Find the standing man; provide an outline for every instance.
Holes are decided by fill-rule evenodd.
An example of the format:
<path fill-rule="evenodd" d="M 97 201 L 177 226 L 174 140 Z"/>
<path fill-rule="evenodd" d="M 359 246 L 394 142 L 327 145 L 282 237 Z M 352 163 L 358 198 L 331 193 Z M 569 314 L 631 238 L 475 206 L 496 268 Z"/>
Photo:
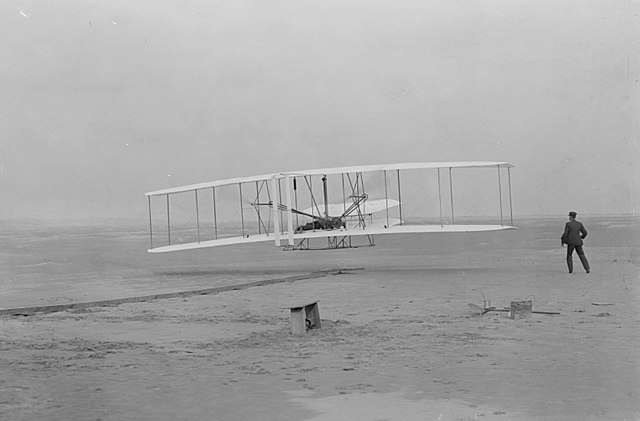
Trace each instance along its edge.
<path fill-rule="evenodd" d="M 564 232 L 561 239 L 562 246 L 567 243 L 567 264 L 569 273 L 573 273 L 573 262 L 572 255 L 575 248 L 586 273 L 590 273 L 590 267 L 583 249 L 583 240 L 588 234 L 583 224 L 576 220 L 577 213 L 573 211 L 569 212 L 570 221 L 566 223 Z"/>

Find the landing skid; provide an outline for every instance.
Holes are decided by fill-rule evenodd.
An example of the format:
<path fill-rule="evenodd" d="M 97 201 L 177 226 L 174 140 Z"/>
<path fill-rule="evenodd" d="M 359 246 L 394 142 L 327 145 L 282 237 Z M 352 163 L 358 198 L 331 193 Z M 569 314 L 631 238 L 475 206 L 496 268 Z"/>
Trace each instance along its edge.
<path fill-rule="evenodd" d="M 309 238 L 302 239 L 298 241 L 293 245 L 288 245 L 283 248 L 284 251 L 301 250 L 319 250 L 342 249 L 348 248 L 369 247 L 375 246 L 374 235 L 366 235 L 367 241 L 366 243 L 356 244 L 352 240 L 352 236 L 335 236 L 327 238 L 327 244 L 325 247 L 319 246 L 312 246 Z"/>

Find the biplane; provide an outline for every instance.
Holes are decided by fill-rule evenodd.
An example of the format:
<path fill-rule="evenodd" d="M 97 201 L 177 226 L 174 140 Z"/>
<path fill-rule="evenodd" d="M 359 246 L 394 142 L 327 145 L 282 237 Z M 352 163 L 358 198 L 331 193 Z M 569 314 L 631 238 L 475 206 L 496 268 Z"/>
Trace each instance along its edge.
<path fill-rule="evenodd" d="M 421 162 L 314 169 L 226 179 L 159 190 L 146 193 L 148 201 L 150 241 L 149 252 L 156 253 L 257 242 L 270 242 L 286 250 L 332 249 L 375 245 L 374 235 L 393 234 L 463 233 L 514 229 L 511 193 L 511 164 L 507 162 Z"/>

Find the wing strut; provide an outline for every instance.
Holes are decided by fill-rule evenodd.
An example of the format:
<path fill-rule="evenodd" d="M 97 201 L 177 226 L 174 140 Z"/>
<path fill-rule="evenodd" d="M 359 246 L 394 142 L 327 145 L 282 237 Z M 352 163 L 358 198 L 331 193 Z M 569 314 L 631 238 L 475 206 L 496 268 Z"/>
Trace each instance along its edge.
<path fill-rule="evenodd" d="M 282 192 L 281 179 L 278 178 L 277 180 L 278 194 L 278 203 L 282 203 Z M 281 212 L 279 212 L 280 223 L 281 231 L 283 230 L 284 225 L 283 216 Z M 274 194 L 275 196 L 275 191 Z"/>
<path fill-rule="evenodd" d="M 169 194 L 166 195 L 167 211 L 167 215 L 168 235 L 168 245 L 171 245 L 171 241 L 170 224 L 170 215 L 169 198 Z"/>
<path fill-rule="evenodd" d="M 500 213 L 500 217 L 501 225 L 503 225 L 504 227 L 503 212 L 502 189 L 501 182 L 500 166 L 499 165 L 497 166 L 498 172 L 498 179 L 499 197 Z"/>
<path fill-rule="evenodd" d="M 272 211 L 274 227 L 274 240 L 276 246 L 280 246 L 280 236 L 281 232 L 280 227 L 280 214 L 277 203 L 274 201 L 271 202 L 272 207 Z M 270 180 L 271 184 L 271 188 L 275 195 L 277 189 L 276 178 L 274 175 Z"/>
<path fill-rule="evenodd" d="M 296 210 L 298 207 L 297 185 L 297 177 L 295 176 L 292 178 L 294 195 L 295 205 Z M 297 214 L 296 215 L 296 226 L 300 225 L 299 224 L 299 218 Z"/>
<path fill-rule="evenodd" d="M 342 173 L 341 176 L 342 189 L 343 201 L 343 212 L 346 212 L 346 195 L 345 186 L 344 173 Z"/>
<path fill-rule="evenodd" d="M 263 224 L 261 218 L 260 211 L 259 207 L 256 208 L 257 216 L 258 233 L 261 234 L 261 229 Z M 260 193 L 259 182 L 257 181 L 255 182 L 256 190 L 256 202 L 260 202 Z"/>
<path fill-rule="evenodd" d="M 294 246 L 295 242 L 293 235 L 293 214 L 291 210 L 291 176 L 286 174 L 285 179 L 285 196 L 287 211 L 287 233 L 289 246 Z M 295 177 L 294 179 L 294 186 L 295 184 Z"/>
<path fill-rule="evenodd" d="M 443 221 L 442 200 L 441 187 L 440 168 L 438 168 L 437 171 L 438 187 L 439 203 L 440 223 L 441 227 L 445 226 L 444 225 Z"/>
<path fill-rule="evenodd" d="M 452 174 L 452 167 L 449 167 L 450 194 L 451 208 L 452 224 L 455 224 L 454 213 L 454 202 L 453 193 Z"/>
<path fill-rule="evenodd" d="M 196 189 L 194 190 L 195 194 L 196 216 L 197 228 L 197 233 L 198 243 L 200 243 L 201 242 L 200 237 L 200 226 L 199 211 L 198 194 L 198 190 Z"/>
<path fill-rule="evenodd" d="M 245 232 L 244 217 L 243 204 L 242 183 L 238 183 L 239 188 L 240 204 L 240 211 L 242 230 L 242 237 L 245 237 Z"/>
<path fill-rule="evenodd" d="M 212 187 L 212 197 L 214 225 L 214 233 L 216 241 L 218 239 L 217 220 L 216 199 L 215 187 L 216 186 Z"/>
<path fill-rule="evenodd" d="M 512 203 L 511 186 L 511 182 L 510 167 L 507 167 L 508 175 L 509 198 L 510 214 L 510 222 L 512 227 L 514 225 L 513 220 L 513 212 Z"/>
<path fill-rule="evenodd" d="M 403 223 L 402 205 L 401 194 L 401 190 L 400 175 L 400 171 L 398 168 L 397 173 L 398 195 L 399 206 L 399 210 L 400 224 L 402 227 Z"/>
<path fill-rule="evenodd" d="M 151 249 L 152 247 L 153 249 L 153 232 L 152 221 L 151 202 L 151 196 L 148 196 L 148 202 L 149 218 L 150 238 Z"/>
<path fill-rule="evenodd" d="M 387 171 L 385 170 L 383 171 L 384 177 L 385 197 L 386 218 L 386 227 L 389 227 L 389 213 L 388 198 L 387 179 Z"/>

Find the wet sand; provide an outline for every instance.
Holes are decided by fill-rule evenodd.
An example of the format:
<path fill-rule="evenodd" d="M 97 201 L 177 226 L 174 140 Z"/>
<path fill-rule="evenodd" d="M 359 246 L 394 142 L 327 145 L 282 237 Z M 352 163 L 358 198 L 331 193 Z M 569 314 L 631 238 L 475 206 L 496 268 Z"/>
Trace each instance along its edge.
<path fill-rule="evenodd" d="M 640 349 L 639 225 L 637 219 L 608 217 L 584 221 L 590 233 L 585 247 L 593 272 L 567 274 L 559 237 L 564 221 L 522 220 L 519 231 L 452 236 L 379 236 L 375 247 L 336 251 L 284 252 L 265 244 L 155 256 L 144 253 L 144 234 L 125 230 L 66 229 L 58 232 L 17 230 L 3 240 L 0 308 L 91 301 L 220 286 L 304 274 L 331 268 L 364 268 L 347 273 L 210 294 L 32 315 L 0 318 L 0 418 L 15 420 L 122 419 L 271 420 L 640 420 Z M 293 337 L 289 324 L 289 305 L 318 299 L 323 328 Z M 503 312 L 478 313 L 484 298 L 500 309 L 516 299 L 533 299 L 533 310 L 561 313 L 511 319 Z"/>

